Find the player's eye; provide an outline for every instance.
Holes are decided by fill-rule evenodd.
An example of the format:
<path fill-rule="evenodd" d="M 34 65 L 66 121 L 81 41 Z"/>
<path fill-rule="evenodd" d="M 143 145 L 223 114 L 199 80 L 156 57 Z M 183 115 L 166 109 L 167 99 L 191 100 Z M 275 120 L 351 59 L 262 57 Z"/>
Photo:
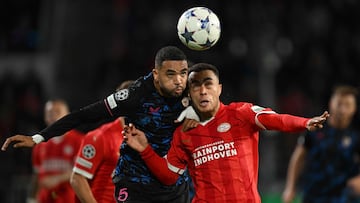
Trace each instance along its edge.
<path fill-rule="evenodd" d="M 183 77 L 187 76 L 188 72 L 187 71 L 183 71 L 180 73 L 182 77 Z"/>

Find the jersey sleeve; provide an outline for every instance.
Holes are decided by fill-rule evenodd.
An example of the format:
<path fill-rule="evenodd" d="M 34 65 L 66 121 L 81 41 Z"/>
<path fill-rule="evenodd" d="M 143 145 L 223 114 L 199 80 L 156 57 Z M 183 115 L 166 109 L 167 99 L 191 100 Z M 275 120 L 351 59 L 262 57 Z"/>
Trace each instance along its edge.
<path fill-rule="evenodd" d="M 167 165 L 170 171 L 171 171 L 180 175 L 182 175 L 186 169 L 187 164 L 188 162 L 188 158 L 187 154 L 184 150 L 184 147 L 182 146 L 181 137 L 182 133 L 180 129 L 182 127 L 178 127 L 174 133 L 172 142 L 171 143 L 171 147 L 168 152 L 166 156 L 167 161 Z"/>
<path fill-rule="evenodd" d="M 39 134 L 43 136 L 45 140 L 47 140 L 53 137 L 62 135 L 71 130 L 77 127 L 82 125 L 84 123 L 92 123 L 106 119 L 112 118 L 114 119 L 117 117 L 112 117 L 108 112 L 105 105 L 104 101 L 99 101 L 78 110 L 74 111 L 67 115 L 63 117 L 51 125 L 39 132 Z"/>
<path fill-rule="evenodd" d="M 261 115 L 257 115 L 256 119 L 259 124 L 264 128 L 262 129 L 271 130 L 276 130 L 284 132 L 300 132 L 306 130 L 306 125 L 309 119 L 307 118 L 300 117 L 287 114 L 265 114 Z"/>
<path fill-rule="evenodd" d="M 79 174 L 87 178 L 88 179 L 92 179 L 96 171 L 101 163 L 104 156 L 104 147 L 103 141 L 100 136 L 96 136 L 98 132 L 99 133 L 103 133 L 98 130 L 95 130 L 88 133 L 83 140 L 78 152 L 73 169 L 74 172 Z"/>
<path fill-rule="evenodd" d="M 305 118 L 297 116 L 286 114 L 279 114 L 274 111 L 270 108 L 266 108 L 248 103 L 244 103 L 241 105 L 239 105 L 238 112 L 238 117 L 243 117 L 241 116 L 247 117 L 248 122 L 253 122 L 259 129 L 266 130 L 276 130 L 284 132 L 300 132 L 306 129 L 306 124 L 309 118 Z"/>
<path fill-rule="evenodd" d="M 145 85 L 143 81 L 139 79 L 137 79 L 129 88 L 125 89 L 122 89 L 110 95 L 104 99 L 104 102 L 107 110 L 110 115 L 114 116 L 127 116 L 133 114 L 139 104 L 140 99 L 144 96 L 145 90 L 144 92 Z"/>
<path fill-rule="evenodd" d="M 178 174 L 171 171 L 168 168 L 166 159 L 161 157 L 152 149 L 150 145 L 148 145 L 146 149 L 142 152 L 140 154 L 142 158 L 152 173 L 160 182 L 166 185 L 171 185 L 175 184 L 179 176 Z"/>
<path fill-rule="evenodd" d="M 174 137 L 171 144 L 171 148 L 169 150 L 167 155 L 163 159 L 157 154 L 155 152 L 149 145 L 141 154 L 140 152 L 142 158 L 145 162 L 151 171 L 157 178 L 161 182 L 166 185 L 170 185 L 175 184 L 178 179 L 179 175 L 183 175 L 185 171 L 187 164 L 187 158 L 186 154 L 182 149 L 180 139 L 180 127 L 174 132 Z"/>

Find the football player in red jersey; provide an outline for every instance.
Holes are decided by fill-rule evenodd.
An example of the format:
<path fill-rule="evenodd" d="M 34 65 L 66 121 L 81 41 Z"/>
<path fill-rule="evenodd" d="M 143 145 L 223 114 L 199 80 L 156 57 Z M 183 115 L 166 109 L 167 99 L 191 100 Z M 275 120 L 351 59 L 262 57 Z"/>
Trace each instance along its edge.
<path fill-rule="evenodd" d="M 201 123 L 196 127 L 184 133 L 181 126 L 175 130 L 169 153 L 163 158 L 157 155 L 148 143 L 144 133 L 131 125 L 124 127 L 124 138 L 128 145 L 138 151 L 154 175 L 163 183 L 169 185 L 174 184 L 178 176 L 182 174 L 187 167 L 193 180 L 195 189 L 195 196 L 192 202 L 252 202 L 256 203 L 261 202 L 258 190 L 258 143 L 260 130 L 276 130 L 286 132 L 296 132 L 321 128 L 323 123 L 329 115 L 326 111 L 320 116 L 312 118 L 306 118 L 285 114 L 278 114 L 269 108 L 265 108 L 244 102 L 235 102 L 225 106 L 219 99 L 223 87 L 219 82 L 219 74 L 217 68 L 210 64 L 200 63 L 195 65 L 190 69 L 188 81 L 189 91 L 193 106 L 199 117 Z"/>
<path fill-rule="evenodd" d="M 95 130 L 88 132 L 84 139 L 78 152 L 70 182 L 78 198 L 81 202 L 88 203 L 92 202 L 111 203 L 115 202 L 113 192 L 114 194 L 115 187 L 112 181 L 111 177 L 119 156 L 119 149 L 123 139 L 122 133 L 124 123 L 124 119 L 121 117 L 112 122 L 104 124 Z M 117 90 L 118 91 L 129 87 L 134 81 L 128 80 L 121 83 Z"/>
<path fill-rule="evenodd" d="M 40 203 L 52 203 L 61 202 L 74 203 L 75 201 L 75 194 L 69 183 L 71 172 L 74 164 L 74 160 L 83 138 L 83 133 L 76 130 L 71 130 L 62 136 L 56 137 L 49 140 L 48 142 L 37 145 L 33 148 L 32 159 L 34 170 L 34 182 L 33 187 L 34 194 L 30 198 L 34 198 Z M 66 102 L 60 99 L 48 100 L 44 110 L 44 117 L 46 123 L 48 126 L 69 113 L 68 106 Z"/>

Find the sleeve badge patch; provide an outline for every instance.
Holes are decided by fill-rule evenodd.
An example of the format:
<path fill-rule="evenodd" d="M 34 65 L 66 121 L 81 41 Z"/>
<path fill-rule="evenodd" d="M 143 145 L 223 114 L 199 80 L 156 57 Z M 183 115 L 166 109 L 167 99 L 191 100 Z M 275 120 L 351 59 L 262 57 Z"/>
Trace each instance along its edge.
<path fill-rule="evenodd" d="M 129 93 L 128 89 L 123 89 L 118 91 L 113 95 L 115 96 L 115 100 L 120 101 L 127 99 L 129 95 Z"/>
<path fill-rule="evenodd" d="M 96 154 L 96 150 L 94 146 L 90 144 L 86 145 L 85 145 L 82 150 L 82 154 L 84 158 L 85 157 L 87 159 L 92 159 Z"/>

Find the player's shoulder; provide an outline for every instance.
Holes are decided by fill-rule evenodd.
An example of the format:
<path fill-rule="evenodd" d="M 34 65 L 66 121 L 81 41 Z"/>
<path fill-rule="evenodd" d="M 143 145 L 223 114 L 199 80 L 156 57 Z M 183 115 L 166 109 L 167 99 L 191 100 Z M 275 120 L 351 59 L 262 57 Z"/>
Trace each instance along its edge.
<path fill-rule="evenodd" d="M 228 109 L 231 110 L 242 111 L 247 110 L 251 110 L 254 106 L 254 104 L 247 102 L 233 102 L 228 105 L 227 106 Z"/>
<path fill-rule="evenodd" d="M 153 86 L 153 77 L 152 73 L 150 73 L 144 76 L 140 77 L 133 82 L 129 87 L 128 89 L 131 91 L 138 91 L 144 89 L 146 89 L 152 86 Z"/>
<path fill-rule="evenodd" d="M 86 137 L 103 137 L 105 135 L 109 134 L 113 131 L 121 131 L 122 129 L 122 125 L 120 120 L 119 119 L 115 119 L 114 121 L 107 123 L 106 123 L 95 129 L 91 131 L 86 134 Z"/>
<path fill-rule="evenodd" d="M 65 134 L 65 138 L 68 139 L 78 139 L 78 138 L 80 139 L 84 137 L 85 133 L 82 132 L 78 130 L 74 129 L 69 131 Z"/>
<path fill-rule="evenodd" d="M 149 94 L 149 91 L 150 93 L 153 88 L 154 90 L 153 78 L 152 73 L 148 74 L 148 75 L 140 77 L 137 79 L 126 89 L 119 90 L 119 91 L 115 93 L 115 99 L 118 100 L 119 100 L 119 98 L 122 98 L 122 100 L 131 100 L 131 102 L 134 102 L 143 97 L 144 97 L 145 94 Z M 126 95 L 121 97 L 120 97 L 121 95 Z"/>

